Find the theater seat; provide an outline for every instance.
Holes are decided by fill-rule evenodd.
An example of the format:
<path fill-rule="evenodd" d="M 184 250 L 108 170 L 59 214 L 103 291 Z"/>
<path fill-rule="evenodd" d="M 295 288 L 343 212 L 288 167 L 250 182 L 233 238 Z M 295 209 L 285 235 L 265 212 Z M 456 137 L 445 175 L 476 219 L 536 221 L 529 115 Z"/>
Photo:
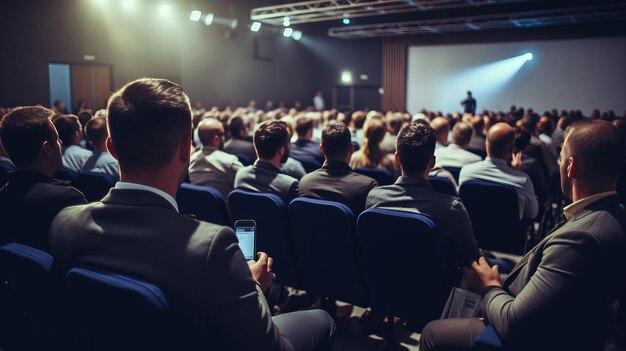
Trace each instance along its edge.
<path fill-rule="evenodd" d="M 459 180 L 459 179 L 461 168 L 453 167 L 442 167 L 446 170 L 451 173 L 454 178 L 457 182 L 458 184 Z"/>
<path fill-rule="evenodd" d="M 318 169 L 323 165 L 318 162 L 319 161 L 308 159 L 296 159 L 300 162 L 307 173 L 310 173 Z"/>
<path fill-rule="evenodd" d="M 369 302 L 372 309 L 382 313 L 407 319 L 414 329 L 420 329 L 428 322 L 439 318 L 441 314 L 452 285 L 452 277 L 448 277 L 448 242 L 445 236 L 440 234 L 432 220 L 421 214 L 381 209 L 367 209 L 358 218 L 358 236 L 362 249 Z"/>
<path fill-rule="evenodd" d="M 60 285 L 56 284 L 50 273 L 53 259 L 50 255 L 40 250 L 16 243 L 11 243 L 0 247 L 0 275 L 3 283 L 2 304 L 1 311 L 2 320 L 0 340 L 0 346 L 9 350 L 13 349 L 38 350 L 59 348 L 60 338 L 59 329 L 62 319 Z"/>
<path fill-rule="evenodd" d="M 457 190 L 452 182 L 448 178 L 435 176 L 429 176 L 428 180 L 432 188 L 438 192 L 444 194 L 454 196 L 458 196 Z"/>
<path fill-rule="evenodd" d="M 489 351 L 504 350 L 502 343 L 495 330 L 492 325 L 488 325 L 474 340 L 474 344 L 472 348 L 473 351 Z"/>
<path fill-rule="evenodd" d="M 189 350 L 198 349 L 191 327 L 183 317 L 171 308 L 165 293 L 157 286 L 129 276 L 91 268 L 78 267 L 70 270 L 66 278 L 68 299 L 75 323 L 83 339 L 85 347 L 92 350 Z"/>
<path fill-rule="evenodd" d="M 273 258 L 273 270 L 277 276 L 276 280 L 281 284 L 296 288 L 300 285 L 294 245 L 288 220 L 287 207 L 283 201 L 276 195 L 263 193 L 258 193 L 235 189 L 229 195 L 228 206 L 233 224 L 238 220 L 254 220 L 256 224 L 257 251 L 263 251 Z"/>
<path fill-rule="evenodd" d="M 255 160 L 250 160 L 249 158 L 244 155 L 240 154 L 235 154 L 235 155 L 241 163 L 245 166 L 251 165 L 254 161 Z"/>
<path fill-rule="evenodd" d="M 380 186 L 393 184 L 395 180 L 391 174 L 387 171 L 383 169 L 371 168 L 366 168 L 362 167 L 360 168 L 355 168 L 354 172 L 370 177 L 377 181 Z"/>
<path fill-rule="evenodd" d="M 301 197 L 292 201 L 289 206 L 289 214 L 299 266 L 302 267 L 302 278 L 303 288 L 308 291 L 335 300 L 339 300 L 360 306 L 367 307 L 365 292 L 365 285 L 362 258 L 356 237 L 356 225 L 353 213 L 346 205 L 335 202 Z"/>
<path fill-rule="evenodd" d="M 78 179 L 78 173 L 74 171 L 64 167 L 61 167 L 54 173 L 53 178 L 57 179 L 62 180 L 73 182 Z"/>
<path fill-rule="evenodd" d="M 103 197 L 108 194 L 109 190 L 114 187 L 117 180 L 116 178 L 108 174 L 95 172 L 83 172 L 78 174 L 78 178 L 71 184 L 83 193 L 88 202 L 93 202 L 102 200 Z"/>
<path fill-rule="evenodd" d="M 226 226 L 230 226 L 230 221 L 224 200 L 221 194 L 214 188 L 206 186 L 200 186 L 187 183 L 183 183 L 178 191 L 176 200 L 179 206 L 180 213 L 185 214 L 193 214 L 199 220 Z"/>

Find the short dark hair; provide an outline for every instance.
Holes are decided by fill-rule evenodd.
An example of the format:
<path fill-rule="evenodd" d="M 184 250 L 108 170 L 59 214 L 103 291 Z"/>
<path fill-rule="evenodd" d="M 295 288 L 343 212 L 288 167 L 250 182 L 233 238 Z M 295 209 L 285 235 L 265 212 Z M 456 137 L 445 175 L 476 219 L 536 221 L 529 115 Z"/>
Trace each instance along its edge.
<path fill-rule="evenodd" d="M 625 137 L 617 128 L 609 122 L 601 120 L 581 120 L 571 124 L 566 131 L 566 145 L 570 157 L 574 157 L 581 163 L 584 173 L 589 174 L 591 179 L 617 179 L 621 174 L 626 155 Z"/>
<path fill-rule="evenodd" d="M 52 143 L 57 141 L 57 136 L 55 130 L 50 124 L 50 118 L 55 115 L 52 110 L 39 106 L 28 106 L 26 107 L 17 107 L 3 117 L 0 126 L 0 139 L 5 150 L 14 164 L 18 167 L 23 167 L 32 164 L 36 159 L 45 141 Z"/>
<path fill-rule="evenodd" d="M 183 136 L 191 134 L 192 122 L 192 116 L 189 98 L 183 89 L 177 84 L 165 79 L 142 78 L 127 84 L 110 97 L 107 109 L 107 118 L 110 137 L 118 157 L 120 168 L 128 170 L 158 170 L 172 160 L 178 144 Z"/>
<path fill-rule="evenodd" d="M 330 121 L 322 131 L 321 143 L 323 147 L 325 155 L 327 159 L 342 159 L 347 156 L 352 148 L 351 134 L 348 128 L 344 123 L 337 121 Z"/>
<path fill-rule="evenodd" d="M 242 130 L 245 128 L 245 123 L 242 117 L 240 116 L 233 116 L 228 122 L 228 129 L 232 138 L 239 138 Z"/>
<path fill-rule="evenodd" d="M 86 134 L 88 138 L 93 145 L 99 144 L 105 141 L 108 136 L 108 133 L 106 117 L 97 117 L 88 121 L 85 128 L 86 130 Z"/>
<path fill-rule="evenodd" d="M 79 112 L 78 117 L 79 121 L 82 126 L 86 126 L 87 124 L 93 117 L 92 113 L 88 111 L 84 111 L 80 113 Z"/>
<path fill-rule="evenodd" d="M 309 131 L 313 129 L 313 120 L 307 117 L 303 116 L 302 117 L 298 117 L 295 122 L 295 130 L 299 137 L 301 137 L 308 133 Z"/>
<path fill-rule="evenodd" d="M 61 116 L 54 118 L 53 122 L 58 132 L 60 138 L 63 144 L 68 146 L 73 144 L 75 133 L 81 131 L 81 125 L 77 116 L 71 115 L 61 115 Z"/>
<path fill-rule="evenodd" d="M 270 159 L 274 157 L 280 148 L 288 145 L 291 136 L 287 125 L 284 121 L 274 120 L 266 121 L 260 124 L 254 135 L 254 145 L 259 158 Z"/>
<path fill-rule="evenodd" d="M 410 175 L 418 175 L 424 172 L 427 168 L 434 154 L 436 141 L 435 132 L 429 125 L 420 123 L 412 123 L 402 128 L 397 137 L 396 144 L 396 148 L 403 170 Z"/>

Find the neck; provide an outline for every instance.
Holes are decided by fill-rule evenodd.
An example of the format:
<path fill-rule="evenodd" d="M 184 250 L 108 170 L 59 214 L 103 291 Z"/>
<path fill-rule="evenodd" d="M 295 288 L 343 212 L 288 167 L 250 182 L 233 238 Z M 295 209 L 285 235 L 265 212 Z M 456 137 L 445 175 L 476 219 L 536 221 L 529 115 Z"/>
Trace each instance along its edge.
<path fill-rule="evenodd" d="M 17 170 L 24 171 L 29 171 L 37 173 L 44 175 L 48 177 L 52 177 L 54 173 L 53 169 L 47 165 L 35 163 L 31 165 L 23 167 L 17 167 Z"/>
<path fill-rule="evenodd" d="M 263 161 L 271 164 L 280 169 L 282 168 L 282 166 L 280 162 L 280 157 L 275 157 L 272 159 L 267 159 L 259 158 L 260 161 Z"/>
<path fill-rule="evenodd" d="M 595 181 L 589 184 L 574 180 L 572 188 L 572 201 L 575 202 L 594 195 L 605 192 L 615 191 L 616 185 L 614 181 Z"/>
<path fill-rule="evenodd" d="M 121 169 L 120 172 L 121 176 L 119 181 L 139 184 L 153 187 L 163 191 L 175 198 L 180 184 L 178 180 L 174 182 L 172 177 L 164 177 L 161 175 L 169 173 L 164 170 L 146 173 L 132 173 Z"/>
<path fill-rule="evenodd" d="M 103 152 L 107 151 L 108 153 L 106 146 L 106 142 L 102 142 L 101 144 L 94 145 L 94 150 L 98 152 Z"/>

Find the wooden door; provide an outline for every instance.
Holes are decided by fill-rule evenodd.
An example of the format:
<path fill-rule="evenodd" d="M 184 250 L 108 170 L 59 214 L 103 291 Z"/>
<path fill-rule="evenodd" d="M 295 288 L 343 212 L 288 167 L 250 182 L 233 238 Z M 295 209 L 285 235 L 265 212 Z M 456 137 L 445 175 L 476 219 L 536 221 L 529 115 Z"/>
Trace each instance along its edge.
<path fill-rule="evenodd" d="M 82 99 L 86 100 L 89 108 L 95 113 L 97 110 L 105 108 L 107 100 L 111 94 L 111 66 L 105 65 L 91 65 L 77 64 L 72 66 L 72 112 L 77 113 L 73 110 L 76 109 L 78 102 Z"/>

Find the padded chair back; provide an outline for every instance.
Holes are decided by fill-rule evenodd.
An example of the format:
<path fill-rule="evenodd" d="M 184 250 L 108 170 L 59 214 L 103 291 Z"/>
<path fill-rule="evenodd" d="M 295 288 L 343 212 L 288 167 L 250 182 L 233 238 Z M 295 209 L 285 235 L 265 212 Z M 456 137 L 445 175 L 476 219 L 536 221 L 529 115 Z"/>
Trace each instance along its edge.
<path fill-rule="evenodd" d="M 361 306 L 367 307 L 361 250 L 356 239 L 355 217 L 347 205 L 335 202 L 301 197 L 292 201 L 289 206 L 289 216 L 295 244 L 298 263 L 302 270 L 302 278 L 303 288 L 309 292 L 323 296 Z"/>
<path fill-rule="evenodd" d="M 155 285 L 124 275 L 79 267 L 69 270 L 66 280 L 68 299 L 70 307 L 82 332 L 86 348 L 92 350 L 157 350 L 194 349 L 193 333 L 182 318 L 177 318 L 173 312 L 163 291 Z"/>
<path fill-rule="evenodd" d="M 453 196 L 458 196 L 457 190 L 452 182 L 448 178 L 435 176 L 429 176 L 429 182 L 433 189 L 440 193 L 441 193 Z"/>
<path fill-rule="evenodd" d="M 519 206 L 516 192 L 513 187 L 493 182 L 481 180 L 470 180 L 463 183 L 460 187 L 460 196 L 467 210 L 471 220 L 474 234 L 480 247 L 483 249 L 499 251 L 519 255 L 523 254 L 525 241 L 519 217 Z"/>
<path fill-rule="evenodd" d="M 370 307 L 385 314 L 405 318 L 412 324 L 421 327 L 427 322 L 439 318 L 450 290 L 452 277 L 448 277 L 448 240 L 438 232 L 434 222 L 424 215 L 406 212 L 381 209 L 367 209 L 358 218 L 358 236 L 362 249 Z"/>
<path fill-rule="evenodd" d="M 249 158 L 242 154 L 235 154 L 235 155 L 238 159 L 243 165 L 243 166 L 247 166 L 251 164 L 255 160 L 250 160 Z"/>
<path fill-rule="evenodd" d="M 230 221 L 226 207 L 225 201 L 219 191 L 211 187 L 205 186 L 200 186 L 187 183 L 183 183 L 179 189 L 177 196 L 177 202 L 181 213 L 186 214 L 193 214 L 199 220 L 226 226 L 230 226 Z"/>
<path fill-rule="evenodd" d="M 88 202 L 100 201 L 108 193 L 111 188 L 115 186 L 117 179 L 109 174 L 94 172 L 83 172 L 78 174 L 78 178 L 71 184 L 83 193 Z"/>
<path fill-rule="evenodd" d="M 257 251 L 263 251 L 273 258 L 273 270 L 277 276 L 277 281 L 282 284 L 293 287 L 299 287 L 298 272 L 292 235 L 289 225 L 286 204 L 275 194 L 258 193 L 235 189 L 229 194 L 228 203 L 229 210 L 233 224 L 238 220 L 254 220 L 256 224 L 256 233 Z"/>
<path fill-rule="evenodd" d="M 319 163 L 319 162 L 315 160 L 305 159 L 298 159 L 299 163 L 300 162 L 307 173 L 310 173 L 318 169 L 323 165 Z"/>
<path fill-rule="evenodd" d="M 53 178 L 72 182 L 76 181 L 78 178 L 78 173 L 74 171 L 64 167 L 61 167 L 54 173 Z"/>
<path fill-rule="evenodd" d="M 371 168 L 356 168 L 354 171 L 374 179 L 380 186 L 389 185 L 393 184 L 395 180 L 391 174 L 387 171 L 383 169 Z"/>
<path fill-rule="evenodd" d="M 476 148 L 467 148 L 466 150 L 481 157 L 483 159 L 485 159 L 487 155 L 485 150 L 480 149 Z"/>
<path fill-rule="evenodd" d="M 61 312 L 55 308 L 60 306 L 60 286 L 56 284 L 50 273 L 53 259 L 49 254 L 34 248 L 17 243 L 11 243 L 0 247 L 0 276 L 3 282 L 2 305 L 2 329 L 0 337 L 2 341 L 2 346 L 8 349 L 12 345 L 18 349 L 54 349 L 58 338 L 58 328 L 62 319 Z"/>
<path fill-rule="evenodd" d="M 15 170 L 15 168 L 11 163 L 4 161 L 0 161 L 0 187 L 2 187 L 8 180 L 8 173 L 11 171 Z"/>
<path fill-rule="evenodd" d="M 461 168 L 453 167 L 442 167 L 446 170 L 451 173 L 454 178 L 457 182 L 458 184 Z"/>

